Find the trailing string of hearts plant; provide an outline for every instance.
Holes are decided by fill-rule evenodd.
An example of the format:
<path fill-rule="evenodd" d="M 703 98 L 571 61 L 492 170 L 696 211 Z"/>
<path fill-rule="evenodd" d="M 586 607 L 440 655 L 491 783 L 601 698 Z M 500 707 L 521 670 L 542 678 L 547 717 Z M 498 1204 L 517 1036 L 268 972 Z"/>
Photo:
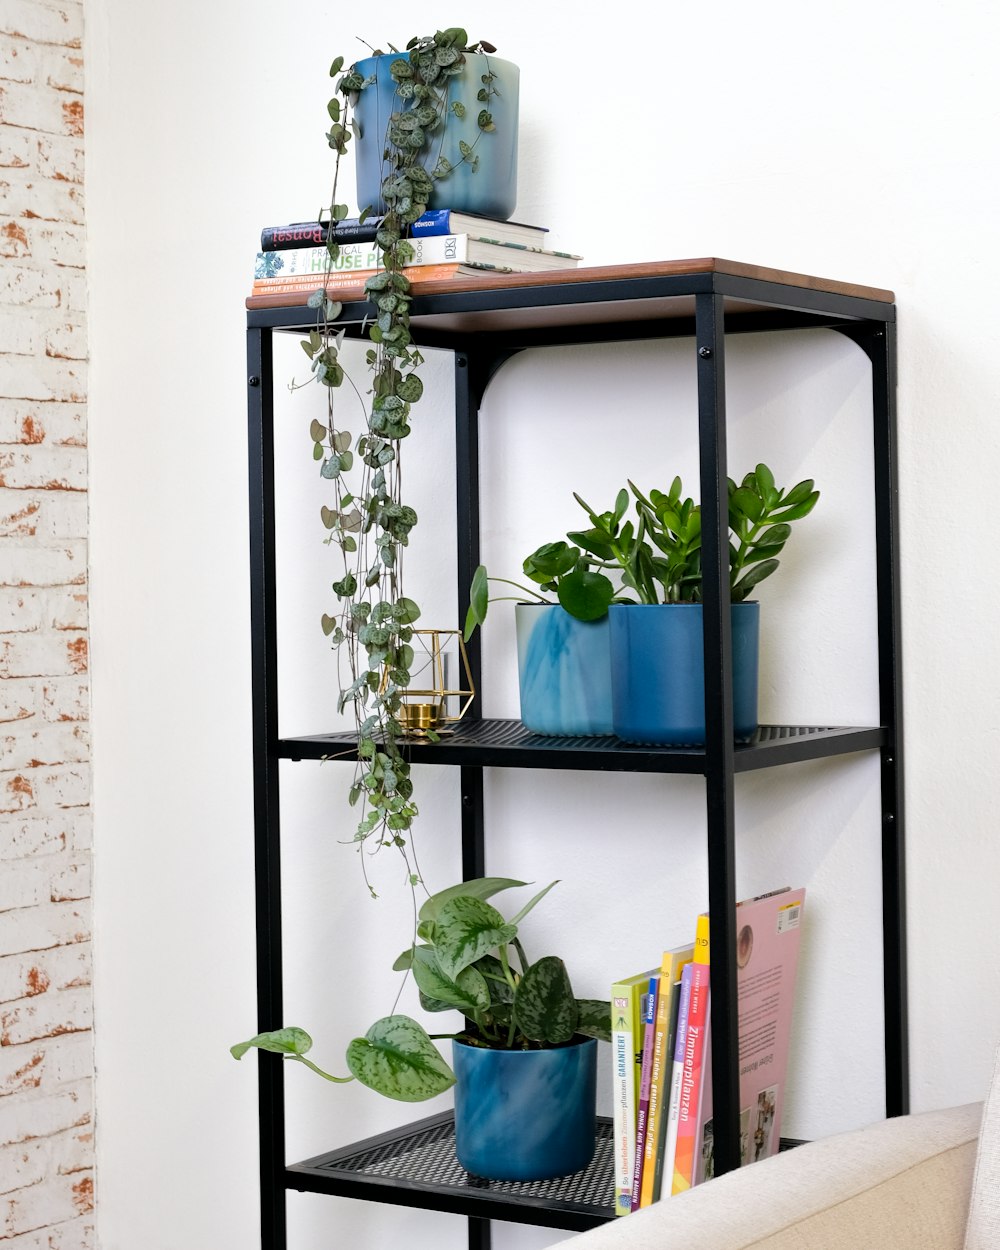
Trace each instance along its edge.
<path fill-rule="evenodd" d="M 448 177 L 454 167 L 440 150 L 450 116 L 462 120 L 472 105 L 449 99 L 450 82 L 464 71 L 466 52 L 493 53 L 492 44 L 469 41 L 465 29 L 451 28 L 411 40 L 389 66 L 400 107 L 389 118 L 384 144 L 381 195 L 385 205 L 375 238 L 381 269 L 364 287 L 378 314 L 367 330 L 371 344 L 366 357 L 372 377 L 369 402 L 347 376 L 339 358 L 345 330 L 336 324 L 342 308 L 325 291 L 339 253 L 335 227 L 350 211 L 336 199 L 340 163 L 357 128 L 352 112 L 360 94 L 373 84 L 353 66 L 343 73 L 344 58 L 335 58 L 329 73 L 339 80 L 328 108 L 331 124 L 326 138 L 336 156 L 331 203 L 326 217 L 328 258 L 324 285 L 308 301 L 317 311 L 317 326 L 302 343 L 316 381 L 327 389 L 326 423 L 313 419 L 310 429 L 313 457 L 332 490 L 333 500 L 320 509 L 328 546 L 339 554 L 338 577 L 331 583 L 337 602 L 322 618 L 322 628 L 340 658 L 341 687 L 338 712 L 352 707 L 356 724 L 358 761 L 349 800 L 359 813 L 354 838 L 361 850 L 392 846 L 402 853 L 413 886 L 420 880 L 409 831 L 418 812 L 399 713 L 414 663 L 413 626 L 421 614 L 417 603 L 403 593 L 403 556 L 418 517 L 403 500 L 399 448 L 411 432 L 412 409 L 424 392 L 419 370 L 424 361 L 410 334 L 410 284 L 404 268 L 415 252 L 406 238 L 410 227 L 426 210 L 435 182 Z M 497 94 L 496 75 L 488 70 L 477 87 L 478 133 L 473 143 L 459 143 L 460 162 L 478 167 L 480 139 L 496 130 L 489 105 Z M 358 437 L 343 426 L 335 394 L 347 379 L 366 410 L 365 427 Z M 363 221 L 373 213 L 371 205 L 360 214 Z"/>

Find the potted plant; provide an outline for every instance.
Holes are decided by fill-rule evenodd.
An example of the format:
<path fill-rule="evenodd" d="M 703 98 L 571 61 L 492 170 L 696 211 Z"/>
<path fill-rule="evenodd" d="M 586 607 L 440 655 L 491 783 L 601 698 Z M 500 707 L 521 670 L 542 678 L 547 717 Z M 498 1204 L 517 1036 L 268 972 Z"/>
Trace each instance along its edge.
<path fill-rule="evenodd" d="M 490 578 L 484 565 L 479 566 L 474 574 L 465 626 L 465 641 L 485 621 L 490 601 L 515 600 L 521 720 L 534 733 L 559 736 L 604 735 L 612 733 L 610 666 L 610 638 L 607 611 L 615 592 L 610 578 L 593 568 L 594 560 L 586 556 L 579 547 L 560 541 L 543 545 L 525 559 L 521 568 L 534 585 L 528 586 L 504 578 Z M 523 594 L 489 596 L 490 583 L 514 588 Z"/>
<path fill-rule="evenodd" d="M 614 734 L 629 742 L 703 746 L 705 738 L 700 507 L 684 494 L 679 476 L 666 493 L 653 490 L 647 496 L 630 482 L 638 523 L 623 520 L 629 504 L 628 491 L 620 491 L 613 511 L 598 514 L 576 495 L 593 528 L 569 536 L 598 561 L 619 567 L 625 587 L 637 596 L 637 603 L 621 596 L 610 608 Z M 777 568 L 793 522 L 809 514 L 820 496 L 809 479 L 787 490 L 776 487 L 771 469 L 760 464 L 738 484 L 729 479 L 729 545 L 734 727 L 737 740 L 748 740 L 757 728 L 757 693 L 759 605 L 747 595 Z"/>
<path fill-rule="evenodd" d="M 355 836 L 359 849 L 392 846 L 406 858 L 408 833 L 417 814 L 401 712 L 414 661 L 413 628 L 421 609 L 403 590 L 402 556 L 419 518 L 402 493 L 400 469 L 402 443 L 411 434 L 413 406 L 422 398 L 421 355 L 410 334 L 410 286 L 405 267 L 414 252 L 407 238 L 411 225 L 425 212 L 439 183 L 458 189 L 466 178 L 495 184 L 492 169 L 509 182 L 515 177 L 516 127 L 517 78 L 514 67 L 492 63 L 490 43 L 469 41 L 466 30 L 454 27 L 409 40 L 405 51 L 379 54 L 344 71 L 344 57 L 336 57 L 329 73 L 339 81 L 329 105 L 328 144 L 336 155 L 328 225 L 329 275 L 339 252 L 335 224 L 349 215 L 348 205 L 337 202 L 338 167 L 356 133 L 362 148 L 374 151 L 380 180 L 363 192 L 385 204 L 376 237 L 382 268 L 364 287 L 376 311 L 369 324 L 367 361 L 372 375 L 363 428 L 353 433 L 334 398 L 346 379 L 339 355 L 344 331 L 337 323 L 342 306 L 327 296 L 325 283 L 308 300 L 317 313 L 316 326 L 302 343 L 314 379 L 327 390 L 326 420 L 312 419 L 309 432 L 312 455 L 331 493 L 319 512 L 326 542 L 335 558 L 331 602 L 320 623 L 337 655 L 341 681 L 338 710 L 354 713 L 358 763 L 349 801 L 357 813 Z M 448 154 L 453 131 L 457 131 L 457 153 Z M 361 213 L 362 220 L 373 210 L 370 202 Z"/>
<path fill-rule="evenodd" d="M 421 148 L 420 164 L 433 180 L 427 202 L 430 208 L 448 208 L 506 221 L 516 207 L 517 185 L 519 71 L 516 66 L 495 56 L 496 48 L 486 41 L 470 41 L 462 28 L 450 28 L 435 35 L 410 40 L 405 51 L 376 52 L 351 67 L 362 85 L 354 114 L 357 125 L 357 201 L 382 214 L 392 200 L 385 197 L 383 161 L 387 120 L 398 127 L 406 145 Z M 491 135 L 487 161 L 481 161 L 483 135 Z M 432 134 L 430 143 L 420 144 L 421 135 Z"/>
<path fill-rule="evenodd" d="M 329 1081 L 342 1082 L 356 1079 L 385 1096 L 409 1102 L 423 1101 L 455 1086 L 456 1154 L 469 1172 L 491 1179 L 530 1180 L 566 1174 L 586 1167 L 594 1152 L 596 1039 L 610 1041 L 610 1003 L 576 998 L 563 960 L 551 955 L 529 962 L 519 935 L 519 924 L 555 883 L 543 888 L 508 921 L 488 900 L 497 893 L 526 883 L 506 878 L 483 878 L 459 883 L 427 898 L 420 909 L 415 942 L 394 962 L 394 969 L 414 977 L 423 1009 L 432 1013 L 460 1010 L 466 1017 L 462 1030 L 429 1035 L 414 1018 L 396 1013 L 383 1018 L 348 1045 L 345 1059 L 351 1076 L 331 1076 L 306 1057 L 313 1041 L 297 1026 L 264 1033 L 231 1048 L 236 1059 L 255 1047 L 304 1064 Z M 433 1041 L 452 1041 L 453 1068 L 443 1059 Z"/>

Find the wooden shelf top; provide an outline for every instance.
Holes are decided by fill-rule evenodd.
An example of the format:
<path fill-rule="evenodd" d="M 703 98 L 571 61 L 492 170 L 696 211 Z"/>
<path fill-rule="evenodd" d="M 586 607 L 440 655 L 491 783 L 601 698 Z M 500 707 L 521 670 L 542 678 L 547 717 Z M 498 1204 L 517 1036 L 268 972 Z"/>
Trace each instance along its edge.
<path fill-rule="evenodd" d="M 894 303 L 894 293 L 889 290 L 717 258 L 694 258 L 681 260 L 667 260 L 618 265 L 586 267 L 540 273 L 484 273 L 429 281 L 413 280 L 411 290 L 413 295 L 444 295 L 475 291 L 546 287 L 598 282 L 615 282 L 658 277 L 681 277 L 698 274 L 716 274 L 756 280 L 786 287 L 863 299 L 886 304 Z M 306 307 L 310 292 L 280 295 L 251 296 L 246 299 L 247 310 Z M 332 297 L 345 301 L 362 299 L 357 285 L 345 288 L 332 281 L 328 289 Z"/>

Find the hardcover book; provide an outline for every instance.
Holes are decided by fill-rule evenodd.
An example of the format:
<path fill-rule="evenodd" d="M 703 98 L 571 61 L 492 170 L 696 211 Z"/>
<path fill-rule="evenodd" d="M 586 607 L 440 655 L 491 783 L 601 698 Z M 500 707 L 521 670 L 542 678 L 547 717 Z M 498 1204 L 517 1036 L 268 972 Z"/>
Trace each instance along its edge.
<path fill-rule="evenodd" d="M 781 1123 L 805 890 L 786 888 L 738 903 L 736 916 L 737 944 L 736 957 L 739 1021 L 740 1107 L 741 1165 L 774 1155 L 779 1149 Z M 701 1139 L 696 1180 L 713 1176 L 712 1081 L 706 1080 L 700 1125 Z"/>

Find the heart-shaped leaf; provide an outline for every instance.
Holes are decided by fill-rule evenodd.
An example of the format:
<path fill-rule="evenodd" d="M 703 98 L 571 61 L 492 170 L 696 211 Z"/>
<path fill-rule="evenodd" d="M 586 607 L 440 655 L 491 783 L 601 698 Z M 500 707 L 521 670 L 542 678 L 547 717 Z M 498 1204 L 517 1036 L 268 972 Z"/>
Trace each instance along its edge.
<path fill-rule="evenodd" d="M 464 968 L 455 980 L 447 977 L 440 966 L 433 949 L 427 945 L 415 948 L 412 969 L 414 978 L 420 991 L 429 998 L 469 1014 L 488 1010 L 490 1005 L 490 994 L 483 976 L 473 967 Z"/>
<path fill-rule="evenodd" d="M 611 1034 L 610 1005 L 609 1001 L 586 999 L 577 999 L 578 1017 L 576 1032 L 602 1041 L 611 1042 Z"/>
<path fill-rule="evenodd" d="M 482 899 L 486 899 L 506 889 L 522 886 L 528 883 L 518 880 L 495 877 L 483 877 L 458 883 L 429 897 L 421 906 L 418 918 L 420 922 L 433 922 L 445 903 L 454 898 L 461 896 Z"/>
<path fill-rule="evenodd" d="M 516 934 L 516 926 L 507 923 L 499 912 L 481 899 L 467 896 L 459 896 L 443 904 L 435 921 L 435 942 L 439 966 L 446 976 L 455 980 L 461 971 L 474 963 L 484 955 L 511 941 Z"/>
<path fill-rule="evenodd" d="M 566 968 L 562 960 L 554 956 L 547 956 L 532 964 L 527 970 L 518 985 L 514 1001 L 515 1018 L 520 1029 L 531 1040 L 556 1044 L 568 1042 L 577 1030 L 579 1011 Z"/>
<path fill-rule="evenodd" d="M 362 1038 L 353 1039 L 347 1049 L 347 1067 L 359 1081 L 385 1096 L 407 1102 L 423 1101 L 442 1092 L 455 1083 L 454 1075 L 423 1028 L 415 1021 L 404 1015 L 392 1015 L 376 1021 Z"/>
<path fill-rule="evenodd" d="M 275 1053 L 290 1055 L 301 1055 L 306 1053 L 312 1048 L 312 1040 L 309 1034 L 302 1029 L 294 1026 L 259 1034 L 249 1040 L 230 1047 L 233 1058 L 240 1059 L 251 1047 Z"/>

